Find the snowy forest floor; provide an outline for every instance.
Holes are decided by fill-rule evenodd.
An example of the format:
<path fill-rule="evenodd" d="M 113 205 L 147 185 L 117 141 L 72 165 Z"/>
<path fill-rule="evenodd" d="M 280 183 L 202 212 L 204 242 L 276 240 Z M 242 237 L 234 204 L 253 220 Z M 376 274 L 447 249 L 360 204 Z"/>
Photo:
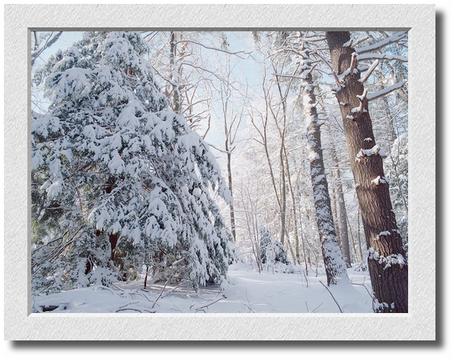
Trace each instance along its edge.
<path fill-rule="evenodd" d="M 259 272 L 251 266 L 244 264 L 233 264 L 229 269 L 227 280 L 222 286 L 205 287 L 195 291 L 189 287 L 159 284 L 152 284 L 143 290 L 143 279 L 135 281 L 117 283 L 111 288 L 97 286 L 66 291 L 59 293 L 33 297 L 33 312 L 43 312 L 41 311 L 85 313 L 246 313 L 356 313 L 372 312 L 371 286 L 368 271 L 357 271 L 349 268 L 350 284 L 333 286 L 328 289 L 324 286 L 326 279 L 322 268 L 318 276 L 312 275 L 305 278 L 303 270 L 293 273 Z"/>

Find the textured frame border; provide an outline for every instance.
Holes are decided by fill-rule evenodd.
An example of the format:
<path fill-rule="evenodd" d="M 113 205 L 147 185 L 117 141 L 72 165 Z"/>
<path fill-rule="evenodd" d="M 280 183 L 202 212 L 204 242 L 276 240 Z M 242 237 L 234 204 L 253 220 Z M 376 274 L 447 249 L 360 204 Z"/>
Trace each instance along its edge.
<path fill-rule="evenodd" d="M 5 10 L 5 269 L 5 338 L 9 340 L 369 340 L 436 340 L 435 207 L 435 11 L 432 5 L 6 5 Z M 315 28 L 322 29 L 409 29 L 409 229 L 410 248 L 409 314 L 137 314 L 30 314 L 30 248 L 29 244 L 30 218 L 30 134 L 30 90 L 29 41 L 30 29 L 52 29 L 56 28 L 71 30 L 90 28 L 146 28 L 163 29 L 176 28 L 199 29 Z"/>

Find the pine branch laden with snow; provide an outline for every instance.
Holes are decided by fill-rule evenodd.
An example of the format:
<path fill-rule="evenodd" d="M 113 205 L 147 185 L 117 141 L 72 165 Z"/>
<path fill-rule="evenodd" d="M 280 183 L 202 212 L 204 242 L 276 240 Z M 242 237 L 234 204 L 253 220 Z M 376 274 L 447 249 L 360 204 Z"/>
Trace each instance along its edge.
<path fill-rule="evenodd" d="M 32 123 L 32 151 L 33 177 L 42 185 L 33 192 L 44 201 L 46 207 L 57 204 L 64 210 L 51 220 L 60 228 L 68 231 L 62 242 L 42 247 L 32 254 L 34 289 L 40 290 L 51 280 L 62 288 L 99 283 L 106 284 L 122 275 L 129 266 L 138 269 L 144 264 L 164 269 L 171 263 L 182 258 L 180 276 L 190 280 L 194 286 L 220 281 L 226 272 L 231 252 L 230 237 L 216 202 L 217 195 L 229 201 L 229 194 L 215 159 L 202 139 L 190 129 L 184 118 L 171 111 L 164 96 L 160 93 L 149 67 L 142 58 L 148 50 L 138 33 L 131 32 L 93 32 L 85 34 L 83 41 L 49 59 L 45 83 L 46 93 L 52 103 L 47 114 L 34 113 Z M 38 214 L 37 221 L 44 218 Z"/>

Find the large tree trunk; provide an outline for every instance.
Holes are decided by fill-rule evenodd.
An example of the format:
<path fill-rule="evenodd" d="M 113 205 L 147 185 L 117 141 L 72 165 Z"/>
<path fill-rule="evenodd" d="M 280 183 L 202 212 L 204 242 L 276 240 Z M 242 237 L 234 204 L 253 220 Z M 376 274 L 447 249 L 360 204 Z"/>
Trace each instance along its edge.
<path fill-rule="evenodd" d="M 330 200 L 328 185 L 324 167 L 320 128 L 321 124 L 319 121 L 316 106 L 316 101 L 311 73 L 308 69 L 304 68 L 302 73 L 304 78 L 302 85 L 303 107 L 307 124 L 307 140 L 309 155 L 310 167 L 310 171 L 316 217 L 322 251 L 323 259 L 325 266 L 328 286 L 335 285 L 348 279 L 345 264 L 342 258 L 340 247 L 337 241 Z"/>
<path fill-rule="evenodd" d="M 372 124 L 368 109 L 368 104 L 363 84 L 359 81 L 360 75 L 356 68 L 356 57 L 353 48 L 344 45 L 349 44 L 350 32 L 327 32 L 327 39 L 330 51 L 333 70 L 338 77 L 339 84 L 336 90 L 336 96 L 340 106 L 350 159 L 356 185 L 356 189 L 369 253 L 368 262 L 371 280 L 375 298 L 375 311 L 380 312 L 408 312 L 408 274 L 407 263 L 401 237 L 398 231 L 395 216 L 392 207 L 388 185 L 384 177 L 382 157 L 376 144 L 372 128 Z"/>

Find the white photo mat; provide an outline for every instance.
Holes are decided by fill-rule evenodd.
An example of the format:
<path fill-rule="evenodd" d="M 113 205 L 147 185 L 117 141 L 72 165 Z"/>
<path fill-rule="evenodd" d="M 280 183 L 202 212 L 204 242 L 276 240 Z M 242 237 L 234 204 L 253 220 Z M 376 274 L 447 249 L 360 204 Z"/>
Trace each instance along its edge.
<path fill-rule="evenodd" d="M 5 8 L 5 276 L 5 337 L 9 340 L 431 340 L 436 340 L 435 210 L 435 9 L 430 5 L 170 5 L 10 5 Z M 226 29 L 233 30 L 294 28 L 337 29 L 409 29 L 409 278 L 409 314 L 143 314 L 31 314 L 30 263 L 30 193 L 30 29 L 84 30 L 89 28 L 108 29 Z"/>

